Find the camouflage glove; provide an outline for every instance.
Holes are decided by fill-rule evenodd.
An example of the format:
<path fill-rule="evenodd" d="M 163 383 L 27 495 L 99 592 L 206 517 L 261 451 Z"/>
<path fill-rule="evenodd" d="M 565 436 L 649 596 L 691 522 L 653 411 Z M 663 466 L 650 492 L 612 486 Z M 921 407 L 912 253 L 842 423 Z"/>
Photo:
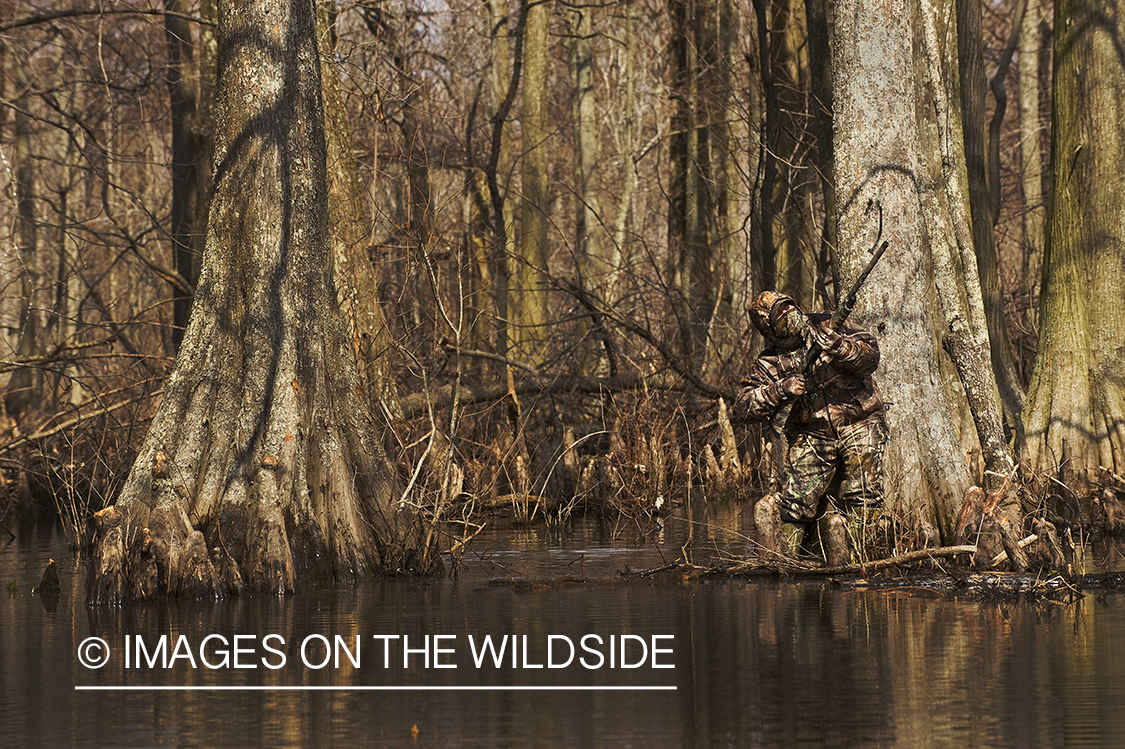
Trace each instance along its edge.
<path fill-rule="evenodd" d="M 812 325 L 810 328 L 812 338 L 823 351 L 828 352 L 830 355 L 837 352 L 844 337 L 840 334 L 826 325 Z"/>
<path fill-rule="evenodd" d="M 805 376 L 801 375 L 793 375 L 777 382 L 776 384 L 783 401 L 791 397 L 798 397 L 807 393 L 807 384 Z"/>

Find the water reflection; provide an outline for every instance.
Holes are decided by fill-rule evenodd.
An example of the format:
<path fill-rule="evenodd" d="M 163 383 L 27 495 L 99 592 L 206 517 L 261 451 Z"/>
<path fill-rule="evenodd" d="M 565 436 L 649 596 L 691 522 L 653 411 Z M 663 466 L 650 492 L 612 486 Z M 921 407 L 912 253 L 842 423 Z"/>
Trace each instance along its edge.
<path fill-rule="evenodd" d="M 842 592 L 816 582 L 617 579 L 617 569 L 655 567 L 686 544 L 682 530 L 668 526 L 664 544 L 643 543 L 626 527 L 578 527 L 570 537 L 529 532 L 491 538 L 456 580 L 375 580 L 358 588 L 309 589 L 294 597 L 114 608 L 82 606 L 82 577 L 61 536 L 36 529 L 0 549 L 0 583 L 16 582 L 15 594 L 0 601 L 0 738 L 10 746 L 279 746 L 338 745 L 435 747 L 818 746 L 1115 746 L 1125 734 L 1125 654 L 1120 646 L 1125 617 L 1121 596 L 1087 597 L 1075 605 L 1017 602 L 985 604 L 910 590 Z M 674 669 L 542 668 L 549 635 L 576 642 L 591 632 L 602 637 L 672 635 Z M 390 691 L 76 692 L 77 685 L 316 687 L 676 686 L 676 691 Z M 241 661 L 257 667 L 211 669 L 180 656 L 167 667 L 126 665 L 122 650 L 127 637 L 142 637 L 149 658 L 164 634 L 170 657 L 179 638 L 196 648 L 208 635 L 243 636 Z M 467 640 L 487 635 L 528 637 L 529 659 L 477 668 Z M 301 663 L 298 645 L 311 635 L 361 644 L 359 668 L 343 653 L 340 663 L 314 669 Z M 50 556 L 59 561 L 63 591 L 54 609 L 30 593 Z M 93 671 L 77 662 L 79 642 L 101 636 L 115 651 L 107 666 Z M 700 554 L 740 544 L 736 523 L 733 532 L 701 532 L 690 539 Z M 447 636 L 439 659 L 458 668 L 425 668 L 420 645 L 426 636 Z M 284 639 L 288 658 L 282 668 L 266 667 L 261 641 L 267 633 Z M 416 651 L 402 667 L 404 637 Z"/>

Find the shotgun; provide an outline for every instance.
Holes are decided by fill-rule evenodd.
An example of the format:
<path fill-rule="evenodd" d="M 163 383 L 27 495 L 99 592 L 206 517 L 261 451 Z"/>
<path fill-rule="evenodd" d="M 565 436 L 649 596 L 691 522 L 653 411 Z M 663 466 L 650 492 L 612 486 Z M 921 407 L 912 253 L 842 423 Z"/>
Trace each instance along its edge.
<path fill-rule="evenodd" d="M 883 241 L 873 253 L 871 258 L 829 320 L 826 326 L 834 332 L 839 332 L 857 304 L 858 292 L 889 245 L 889 241 Z M 809 376 L 822 351 L 820 344 L 814 338 L 799 356 L 799 369 L 803 376 Z M 790 397 L 779 408 L 771 420 L 771 426 L 775 434 L 779 436 L 784 433 L 795 399 Z"/>

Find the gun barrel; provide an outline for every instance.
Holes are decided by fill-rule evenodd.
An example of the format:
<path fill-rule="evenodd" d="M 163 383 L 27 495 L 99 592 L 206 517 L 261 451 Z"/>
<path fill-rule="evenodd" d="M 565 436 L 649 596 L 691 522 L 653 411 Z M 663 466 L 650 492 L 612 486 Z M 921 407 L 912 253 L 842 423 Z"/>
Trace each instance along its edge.
<path fill-rule="evenodd" d="M 853 284 L 843 299 L 843 303 L 838 306 L 828 324 L 833 330 L 838 331 L 854 309 L 858 300 L 858 292 L 889 245 L 889 241 L 883 241 Z"/>

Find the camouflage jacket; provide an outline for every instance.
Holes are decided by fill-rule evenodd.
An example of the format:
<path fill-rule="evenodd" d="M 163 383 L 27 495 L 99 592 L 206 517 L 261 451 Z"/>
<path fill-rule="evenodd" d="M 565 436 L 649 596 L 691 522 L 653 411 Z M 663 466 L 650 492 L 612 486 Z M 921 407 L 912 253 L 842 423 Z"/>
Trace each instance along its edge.
<path fill-rule="evenodd" d="M 881 356 L 875 336 L 845 321 L 838 340 L 832 349 L 821 352 L 808 378 L 806 394 L 797 398 L 793 406 L 786 430 L 788 434 L 810 434 L 833 438 L 838 429 L 874 416 L 884 420 L 885 404 L 872 376 Z M 746 378 L 742 382 L 732 410 L 735 417 L 743 421 L 758 422 L 771 419 L 785 401 L 779 382 L 800 373 L 800 349 L 791 352 L 769 347 L 758 357 Z M 823 326 L 828 318 L 827 314 L 815 313 L 809 317 L 812 325 Z"/>

